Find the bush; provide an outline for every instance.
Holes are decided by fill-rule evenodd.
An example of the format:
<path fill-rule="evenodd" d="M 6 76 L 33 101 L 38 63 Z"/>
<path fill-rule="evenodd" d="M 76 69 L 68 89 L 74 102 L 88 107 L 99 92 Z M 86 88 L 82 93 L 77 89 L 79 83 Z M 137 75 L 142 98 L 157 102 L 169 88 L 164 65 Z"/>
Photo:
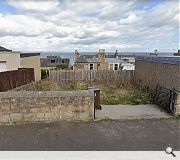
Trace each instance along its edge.
<path fill-rule="evenodd" d="M 55 68 L 56 70 L 61 69 L 68 69 L 69 68 L 67 64 L 60 64 L 55 66 L 57 67 Z"/>
<path fill-rule="evenodd" d="M 41 69 L 41 79 L 44 79 L 49 77 L 49 69 Z"/>

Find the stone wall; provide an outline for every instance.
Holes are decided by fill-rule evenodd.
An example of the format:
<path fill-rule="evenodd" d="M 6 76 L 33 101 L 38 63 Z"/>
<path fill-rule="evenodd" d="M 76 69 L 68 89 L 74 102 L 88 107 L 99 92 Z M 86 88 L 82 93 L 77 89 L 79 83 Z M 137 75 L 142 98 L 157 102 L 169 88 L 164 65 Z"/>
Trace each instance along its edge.
<path fill-rule="evenodd" d="M 81 121 L 93 120 L 94 114 L 94 99 L 92 91 L 88 91 L 82 90 L 84 91 L 40 91 L 42 92 L 34 91 L 30 91 L 8 92 L 0 92 L 0 123 L 13 123 L 36 122 L 43 122 L 56 121 L 65 120 L 69 121 L 74 120 L 83 120 Z"/>
<path fill-rule="evenodd" d="M 93 64 L 93 70 L 98 70 L 98 64 L 100 63 L 74 63 L 74 70 L 85 70 L 85 65 L 88 65 Z"/>

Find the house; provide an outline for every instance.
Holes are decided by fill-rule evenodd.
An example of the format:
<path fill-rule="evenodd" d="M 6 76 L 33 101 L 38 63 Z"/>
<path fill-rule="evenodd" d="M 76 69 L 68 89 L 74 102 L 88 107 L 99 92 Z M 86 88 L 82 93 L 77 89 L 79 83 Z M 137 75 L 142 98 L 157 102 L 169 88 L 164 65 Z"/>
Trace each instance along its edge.
<path fill-rule="evenodd" d="M 41 79 L 40 61 L 40 53 L 22 53 L 18 51 L 13 51 L 0 46 L 0 72 L 10 71 L 14 70 L 18 70 L 18 68 L 34 68 L 34 76 L 36 81 Z"/>
<path fill-rule="evenodd" d="M 180 51 L 179 49 L 177 53 L 174 53 L 174 56 L 180 56 Z"/>
<path fill-rule="evenodd" d="M 78 51 L 76 49 L 75 52 L 75 59 L 74 66 L 74 70 L 98 70 L 98 68 L 100 64 L 96 55 L 90 57 L 83 55 L 79 55 Z"/>
<path fill-rule="evenodd" d="M 128 62 L 124 63 L 121 64 L 122 70 L 135 70 L 135 65 L 131 63 L 126 63 Z"/>
<path fill-rule="evenodd" d="M 40 60 L 40 53 L 21 53 L 20 56 L 20 60 L 21 68 L 34 68 L 34 71 L 35 81 L 41 80 L 41 75 Z"/>
<path fill-rule="evenodd" d="M 56 67 L 60 65 L 64 65 L 68 67 L 69 68 L 70 63 L 70 59 L 68 58 L 63 58 L 59 56 L 47 56 L 46 58 L 42 58 L 40 59 L 41 65 L 41 67 Z"/>
<path fill-rule="evenodd" d="M 105 50 L 104 49 L 100 49 L 98 53 L 93 55 L 81 54 L 81 56 L 77 50 L 75 50 L 75 57 L 74 66 L 74 70 L 122 70 L 126 63 L 131 63 L 131 66 L 135 63 L 135 58 L 136 57 L 132 56 L 124 55 L 126 56 L 118 55 L 117 51 L 112 55 L 105 54 Z M 124 68 L 128 68 L 128 70 L 132 69 L 133 71 L 133 67 L 126 67 Z M 124 66 L 121 65 L 124 64 Z"/>
<path fill-rule="evenodd" d="M 106 58 L 105 62 L 108 64 L 108 70 L 122 70 L 122 68 L 121 64 L 125 62 L 124 60 L 120 59 L 117 57 L 115 58 Z"/>
<path fill-rule="evenodd" d="M 20 52 L 15 52 L 13 51 L 0 46 L 0 72 L 8 71 L 13 70 L 18 70 L 16 69 L 20 68 Z"/>

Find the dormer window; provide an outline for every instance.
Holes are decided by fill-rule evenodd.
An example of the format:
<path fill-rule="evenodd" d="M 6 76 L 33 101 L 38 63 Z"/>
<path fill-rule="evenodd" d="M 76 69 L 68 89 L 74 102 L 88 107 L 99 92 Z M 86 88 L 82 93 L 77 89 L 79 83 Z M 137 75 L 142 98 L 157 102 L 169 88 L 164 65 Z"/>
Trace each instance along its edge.
<path fill-rule="evenodd" d="M 49 62 L 54 63 L 55 63 L 55 60 L 52 60 Z"/>

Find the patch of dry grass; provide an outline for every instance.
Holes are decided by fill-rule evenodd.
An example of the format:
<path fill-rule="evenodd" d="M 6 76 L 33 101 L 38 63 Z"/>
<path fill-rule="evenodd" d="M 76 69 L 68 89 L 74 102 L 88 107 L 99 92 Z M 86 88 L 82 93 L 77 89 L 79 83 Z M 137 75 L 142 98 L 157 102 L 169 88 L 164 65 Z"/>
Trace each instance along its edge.
<path fill-rule="evenodd" d="M 62 91 L 69 90 L 67 91 L 76 90 L 86 90 L 91 86 L 96 86 L 100 89 L 101 93 L 101 103 L 104 104 L 108 105 L 123 104 L 135 104 L 133 105 L 142 104 L 147 104 L 151 103 L 151 99 L 149 94 L 148 93 L 143 91 L 132 85 L 128 85 L 124 86 L 123 85 L 119 86 L 117 86 L 113 84 L 106 86 L 101 84 L 95 85 L 97 84 L 89 85 L 88 84 L 83 82 L 79 82 L 75 84 L 63 84 L 49 80 L 42 80 L 32 85 L 27 86 L 26 90 L 29 91 Z"/>
<path fill-rule="evenodd" d="M 101 87 L 101 103 L 104 104 L 108 105 L 123 104 L 130 104 L 134 105 L 143 104 L 147 104 L 151 103 L 151 98 L 149 94 L 149 93 L 143 91 L 133 86 L 128 86 L 119 88 L 115 87 Z"/>

